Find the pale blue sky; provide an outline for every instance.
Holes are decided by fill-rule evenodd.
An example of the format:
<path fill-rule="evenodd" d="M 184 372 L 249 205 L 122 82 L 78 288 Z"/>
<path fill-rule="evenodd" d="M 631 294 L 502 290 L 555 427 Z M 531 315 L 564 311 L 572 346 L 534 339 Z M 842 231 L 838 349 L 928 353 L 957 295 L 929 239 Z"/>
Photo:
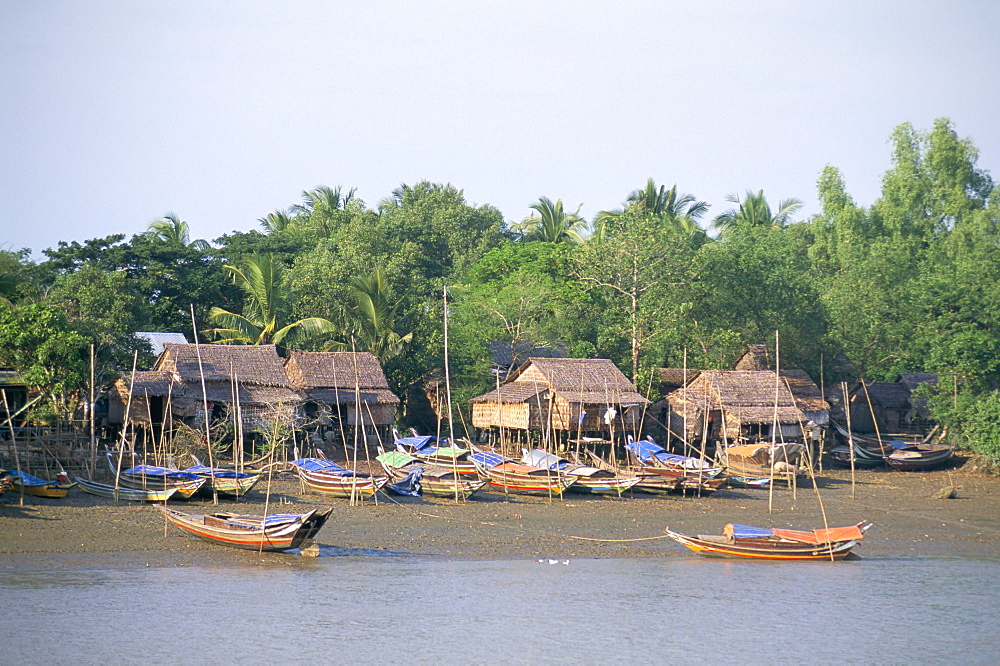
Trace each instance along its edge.
<path fill-rule="evenodd" d="M 815 180 L 826 163 L 840 168 L 857 203 L 871 205 L 890 162 L 888 135 L 904 121 L 923 131 L 944 115 L 981 150 L 979 165 L 1000 181 L 998 2 L 580 2 L 558 1 L 293 2 L 153 0 L 0 0 L 0 248 L 41 250 L 66 241 L 143 231 L 150 221 L 172 211 L 191 224 L 194 237 L 212 239 L 230 231 L 259 228 L 258 218 L 301 201 L 301 192 L 322 185 L 352 187 L 372 208 L 401 183 L 448 182 L 463 189 L 470 203 L 495 205 L 509 222 L 523 219 L 539 196 L 558 198 L 587 217 L 620 203 L 649 177 L 711 203 L 710 217 L 730 207 L 724 196 L 762 188 L 772 204 L 792 196 L 806 202 L 800 217 L 817 212 Z"/>

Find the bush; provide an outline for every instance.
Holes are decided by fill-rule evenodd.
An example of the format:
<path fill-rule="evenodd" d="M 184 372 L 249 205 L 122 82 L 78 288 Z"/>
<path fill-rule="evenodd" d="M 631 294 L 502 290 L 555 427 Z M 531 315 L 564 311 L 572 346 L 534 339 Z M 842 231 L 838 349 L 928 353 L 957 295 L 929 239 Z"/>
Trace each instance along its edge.
<path fill-rule="evenodd" d="M 994 391 L 982 395 L 962 410 L 959 426 L 961 435 L 965 441 L 965 445 L 972 451 L 980 454 L 994 463 L 1000 463 L 1000 415 L 1000 393 Z"/>

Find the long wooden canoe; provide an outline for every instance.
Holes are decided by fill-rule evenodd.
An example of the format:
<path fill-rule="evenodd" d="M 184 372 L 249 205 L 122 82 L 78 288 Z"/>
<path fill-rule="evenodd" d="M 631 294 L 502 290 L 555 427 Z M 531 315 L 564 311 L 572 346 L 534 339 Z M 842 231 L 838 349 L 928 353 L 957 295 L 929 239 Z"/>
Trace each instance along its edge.
<path fill-rule="evenodd" d="M 219 544 L 242 549 L 273 551 L 281 551 L 299 547 L 305 540 L 313 538 L 323 526 L 332 512 L 332 508 L 325 511 L 313 510 L 303 514 L 273 514 L 263 518 L 254 518 L 227 512 L 202 515 L 185 513 L 160 505 L 155 507 L 175 526 L 200 538 Z"/>
<path fill-rule="evenodd" d="M 745 528 L 756 532 L 748 536 L 735 535 L 730 531 L 733 526 L 728 525 L 726 535 L 707 535 L 689 536 L 674 532 L 667 528 L 663 530 L 669 537 L 698 554 L 711 557 L 777 560 L 840 560 L 846 558 L 871 526 L 867 521 L 857 525 L 805 532 L 792 530 Z"/>
<path fill-rule="evenodd" d="M 172 488 L 160 490 L 119 487 L 86 479 L 76 476 L 75 480 L 81 489 L 91 494 L 111 499 L 118 500 L 162 502 L 170 498 L 176 493 L 176 489 Z"/>

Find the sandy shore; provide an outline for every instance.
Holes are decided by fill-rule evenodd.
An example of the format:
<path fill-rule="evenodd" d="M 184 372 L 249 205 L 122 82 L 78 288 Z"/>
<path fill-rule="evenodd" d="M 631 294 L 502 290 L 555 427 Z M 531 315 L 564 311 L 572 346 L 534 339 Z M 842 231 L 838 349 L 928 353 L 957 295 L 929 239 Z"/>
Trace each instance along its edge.
<path fill-rule="evenodd" d="M 693 554 L 663 536 L 664 526 L 685 533 L 717 534 L 728 522 L 809 529 L 823 526 L 823 515 L 811 483 L 794 491 L 776 488 L 771 499 L 767 490 L 724 490 L 703 498 L 635 494 L 618 499 L 569 494 L 562 500 L 484 492 L 465 502 L 385 496 L 351 507 L 348 501 L 303 493 L 297 479 L 285 473 L 272 480 L 269 497 L 263 484 L 241 503 L 223 502 L 220 509 L 255 515 L 271 512 L 299 512 L 315 506 L 334 506 L 333 516 L 318 536 L 322 557 L 421 556 L 488 559 L 555 558 L 688 557 Z M 853 492 L 848 470 L 827 470 L 818 478 L 819 492 L 829 525 L 851 524 L 866 519 L 876 524 L 857 551 L 863 557 L 1000 556 L 1000 478 L 965 472 L 960 468 L 933 472 L 858 471 Z M 260 554 L 221 547 L 191 537 L 168 525 L 152 506 L 111 502 L 74 488 L 65 499 L 20 498 L 8 491 L 0 500 L 0 569 L 57 568 L 76 566 L 190 566 L 299 560 L 282 554 Z M 172 502 L 179 510 L 202 513 L 214 510 L 210 502 Z M 957 499 L 937 499 L 941 488 L 957 485 Z"/>

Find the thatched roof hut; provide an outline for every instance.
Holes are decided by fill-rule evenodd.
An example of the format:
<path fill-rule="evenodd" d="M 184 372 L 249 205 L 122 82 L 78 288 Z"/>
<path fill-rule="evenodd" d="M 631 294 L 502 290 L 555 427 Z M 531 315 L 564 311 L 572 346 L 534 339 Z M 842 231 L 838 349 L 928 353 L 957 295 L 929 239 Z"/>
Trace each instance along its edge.
<path fill-rule="evenodd" d="M 775 421 L 780 425 L 782 437 L 801 437 L 802 427 L 808 420 L 797 405 L 795 398 L 784 381 L 780 381 L 773 371 L 763 370 L 741 371 L 704 370 L 686 386 L 671 393 L 667 398 L 670 405 L 670 430 L 678 434 L 683 433 L 688 442 L 700 439 L 707 426 L 708 438 L 732 441 L 770 436 L 772 426 Z"/>
<path fill-rule="evenodd" d="M 911 393 L 923 383 L 936 383 L 939 377 L 933 373 L 905 373 L 898 376 L 897 382 L 869 382 L 856 386 L 850 393 L 850 403 L 852 428 L 859 432 L 875 432 L 877 423 L 878 430 L 883 433 L 900 433 L 919 432 L 929 427 L 928 416 L 925 403 Z"/>
<path fill-rule="evenodd" d="M 369 352 L 291 352 L 285 363 L 284 369 L 293 387 L 313 403 L 334 408 L 346 418 L 349 426 L 359 422 L 387 426 L 393 423 L 395 406 L 399 404 L 399 398 L 390 390 L 382 368 L 377 358 Z"/>
<path fill-rule="evenodd" d="M 613 427 L 619 432 L 626 426 L 636 423 L 641 415 L 633 408 L 648 404 L 647 400 L 609 359 L 592 359 L 531 358 L 518 368 L 503 385 L 470 401 L 473 407 L 473 425 L 478 428 L 508 428 L 526 430 L 552 430 L 591 432 L 606 432 Z"/>
<path fill-rule="evenodd" d="M 123 423 L 126 404 L 131 393 L 132 404 L 128 411 L 130 423 L 148 426 L 163 423 L 168 410 L 174 417 L 189 418 L 204 424 L 204 403 L 206 399 L 214 415 L 219 406 L 240 405 L 245 429 L 251 430 L 267 426 L 276 420 L 290 422 L 302 397 L 292 389 L 274 345 L 230 345 L 166 343 L 151 372 L 136 372 L 134 384 L 131 373 L 123 376 L 109 395 L 109 423 Z"/>
<path fill-rule="evenodd" d="M 809 421 L 818 426 L 825 426 L 829 424 L 830 406 L 826 400 L 820 388 L 804 370 L 796 369 L 780 370 L 780 375 L 795 399 L 796 406 L 800 409 Z"/>

